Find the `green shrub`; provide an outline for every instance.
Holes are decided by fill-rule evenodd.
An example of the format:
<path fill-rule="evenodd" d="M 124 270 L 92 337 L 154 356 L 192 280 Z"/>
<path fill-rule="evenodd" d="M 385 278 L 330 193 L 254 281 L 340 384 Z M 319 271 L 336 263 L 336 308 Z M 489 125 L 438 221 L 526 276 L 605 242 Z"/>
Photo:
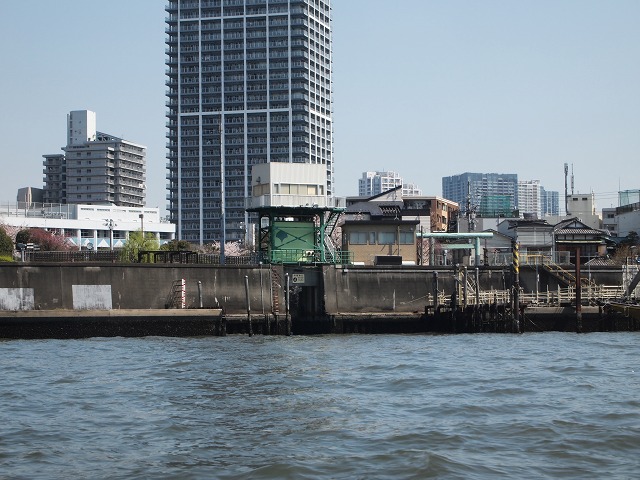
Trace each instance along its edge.
<path fill-rule="evenodd" d="M 140 230 L 129 233 L 129 237 L 123 246 L 119 253 L 119 259 L 123 262 L 138 262 L 138 253 L 141 251 L 149 251 L 158 250 L 159 248 L 158 242 L 155 236 L 149 232 L 145 233 L 144 240 Z"/>
<path fill-rule="evenodd" d="M 23 243 L 21 244 L 26 244 L 31 242 L 31 237 L 30 230 L 28 229 L 21 229 L 16 235 L 16 244 Z"/>
<path fill-rule="evenodd" d="M 11 239 L 4 229 L 0 227 L 0 255 L 7 255 L 12 257 L 14 249 L 14 245 Z"/>
<path fill-rule="evenodd" d="M 184 240 L 178 240 L 174 239 L 164 244 L 160 247 L 160 250 L 167 251 L 188 251 L 193 249 L 193 247 L 188 241 Z"/>

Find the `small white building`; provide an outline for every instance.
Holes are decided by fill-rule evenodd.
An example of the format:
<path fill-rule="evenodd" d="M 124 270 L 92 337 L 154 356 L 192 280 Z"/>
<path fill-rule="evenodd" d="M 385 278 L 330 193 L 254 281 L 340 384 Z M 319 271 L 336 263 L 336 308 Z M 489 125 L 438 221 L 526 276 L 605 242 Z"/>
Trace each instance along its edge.
<path fill-rule="evenodd" d="M 64 204 L 32 204 L 16 203 L 0 205 L 0 223 L 21 229 L 38 228 L 54 232 L 67 238 L 69 242 L 79 247 L 89 249 L 110 249 L 113 238 L 113 248 L 122 247 L 131 232 L 141 230 L 146 233 L 152 232 L 161 245 L 175 239 L 175 225 L 161 219 L 158 208 L 134 207 L 121 207 L 110 205 Z"/>
<path fill-rule="evenodd" d="M 252 166 L 252 196 L 246 207 L 252 208 L 276 206 L 285 206 L 290 207 L 307 206 L 324 207 L 329 206 L 329 200 L 327 196 L 327 185 L 326 166 L 322 164 L 285 163 L 272 162 Z"/>
<path fill-rule="evenodd" d="M 566 210 L 567 210 L 565 218 L 577 217 L 582 222 L 592 228 L 597 229 L 601 228 L 601 220 L 600 215 L 596 213 L 595 193 L 581 194 L 572 194 L 567 196 L 566 201 Z"/>

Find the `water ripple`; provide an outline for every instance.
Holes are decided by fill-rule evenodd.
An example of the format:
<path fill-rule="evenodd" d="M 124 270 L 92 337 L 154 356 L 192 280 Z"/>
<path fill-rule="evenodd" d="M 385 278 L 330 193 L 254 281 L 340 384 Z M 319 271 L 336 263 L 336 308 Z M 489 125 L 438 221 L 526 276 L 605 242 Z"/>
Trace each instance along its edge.
<path fill-rule="evenodd" d="M 0 343 L 3 356 L 0 396 L 0 471 L 3 478 L 130 478 L 318 479 L 453 478 L 476 479 L 511 478 L 636 478 L 640 445 L 640 384 L 636 334 L 576 334 L 548 333 L 518 335 L 431 335 L 278 337 L 166 338 L 13 341 Z"/>

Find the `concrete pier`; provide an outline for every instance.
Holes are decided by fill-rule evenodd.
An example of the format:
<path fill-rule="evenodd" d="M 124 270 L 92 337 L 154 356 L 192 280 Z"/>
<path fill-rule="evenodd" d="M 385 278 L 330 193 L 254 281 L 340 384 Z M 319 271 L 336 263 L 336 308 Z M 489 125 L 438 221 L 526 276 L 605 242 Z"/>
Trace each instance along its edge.
<path fill-rule="evenodd" d="M 224 330 L 225 318 L 221 309 L 186 310 L 42 310 L 20 311 L 0 311 L 0 338 L 29 339 L 60 338 L 58 339 L 98 337 L 187 336 L 221 335 Z"/>

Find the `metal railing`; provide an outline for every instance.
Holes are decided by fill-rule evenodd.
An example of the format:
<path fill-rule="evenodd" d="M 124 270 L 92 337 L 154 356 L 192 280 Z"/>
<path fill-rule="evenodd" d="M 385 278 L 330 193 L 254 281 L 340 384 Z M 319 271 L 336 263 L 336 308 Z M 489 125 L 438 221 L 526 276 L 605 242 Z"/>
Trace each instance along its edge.
<path fill-rule="evenodd" d="M 21 252 L 21 261 L 28 262 L 42 262 L 63 263 L 86 262 L 119 262 L 119 251 L 103 250 L 93 251 L 89 250 L 73 251 L 44 251 L 26 250 Z"/>
<path fill-rule="evenodd" d="M 20 261 L 31 262 L 70 263 L 79 262 L 134 263 L 150 263 L 161 264 L 166 263 L 189 264 L 202 264 L 219 265 L 223 263 L 219 254 L 210 254 L 191 252 L 170 252 L 160 251 L 151 253 L 146 251 L 141 255 L 127 259 L 123 259 L 120 251 L 99 250 L 67 251 L 28 251 L 22 251 Z M 237 256 L 225 256 L 225 265 L 258 265 L 264 261 L 263 255 L 259 253 L 253 253 L 249 255 Z"/>
<path fill-rule="evenodd" d="M 330 255 L 326 257 L 323 262 L 321 248 L 316 248 L 312 249 L 279 249 L 270 251 L 269 261 L 273 264 L 311 264 L 324 263 L 346 265 L 353 262 L 353 252 L 340 250 L 336 250 Z"/>
<path fill-rule="evenodd" d="M 528 292 L 520 291 L 519 297 L 520 303 L 530 306 L 554 306 L 575 304 L 576 287 L 567 287 L 554 290 L 537 292 Z M 622 286 L 614 286 L 600 285 L 594 287 L 590 286 L 582 288 L 582 303 L 594 305 L 605 302 L 617 300 L 622 297 L 624 290 Z M 467 306 L 495 304 L 509 304 L 512 300 L 512 290 L 495 290 L 491 289 L 479 292 L 478 297 L 479 303 L 476 303 L 476 295 L 474 291 L 468 290 L 466 301 Z M 438 291 L 438 305 L 451 305 L 452 294 L 447 294 L 443 291 Z M 457 300 L 458 306 L 462 306 L 465 302 L 464 296 L 457 294 Z M 433 305 L 433 294 L 427 294 L 426 303 Z"/>

